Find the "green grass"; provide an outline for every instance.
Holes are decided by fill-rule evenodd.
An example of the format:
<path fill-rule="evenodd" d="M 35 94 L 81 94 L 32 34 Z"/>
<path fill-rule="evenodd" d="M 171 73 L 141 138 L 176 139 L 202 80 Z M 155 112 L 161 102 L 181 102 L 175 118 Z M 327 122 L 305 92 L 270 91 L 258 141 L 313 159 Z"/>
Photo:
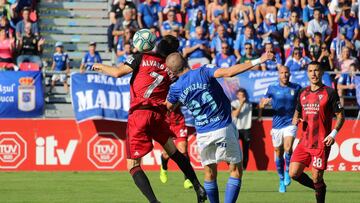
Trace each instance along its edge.
<path fill-rule="evenodd" d="M 0 172 L 0 202 L 3 203 L 61 203 L 131 203 L 146 202 L 146 200 L 135 186 L 130 175 L 126 172 Z M 245 172 L 243 179 L 242 188 L 237 202 L 288 202 L 293 203 L 315 202 L 314 192 L 294 182 L 288 188 L 288 192 L 284 194 L 277 193 L 278 181 L 276 172 Z M 325 179 L 328 186 L 327 198 L 327 202 L 341 203 L 350 202 L 360 202 L 360 174 L 353 172 L 326 172 Z M 155 193 L 162 203 L 189 203 L 196 202 L 195 193 L 191 190 L 185 190 L 182 185 L 183 183 L 183 175 L 178 172 L 169 172 L 169 180 L 167 184 L 162 184 L 158 177 L 158 172 L 147 172 Z M 225 186 L 227 179 L 227 173 L 221 171 L 218 178 L 220 196 L 220 200 L 223 200 Z M 203 173 L 197 172 L 201 181 L 203 178 Z"/>

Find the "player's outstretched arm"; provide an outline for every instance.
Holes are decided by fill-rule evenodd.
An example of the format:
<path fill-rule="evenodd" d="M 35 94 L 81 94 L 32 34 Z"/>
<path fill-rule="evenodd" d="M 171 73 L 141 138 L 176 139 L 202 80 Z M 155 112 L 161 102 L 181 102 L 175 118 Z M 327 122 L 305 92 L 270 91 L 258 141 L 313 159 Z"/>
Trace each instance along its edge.
<path fill-rule="evenodd" d="M 259 58 L 242 64 L 238 64 L 230 67 L 231 68 L 221 68 L 217 69 L 214 73 L 214 77 L 216 78 L 227 77 L 231 77 L 241 73 L 250 69 L 255 66 L 260 64 L 263 63 L 268 60 L 272 60 L 274 58 L 274 54 L 270 52 L 267 52 L 264 54 Z"/>
<path fill-rule="evenodd" d="M 95 63 L 92 68 L 93 68 L 93 70 L 104 74 L 109 75 L 113 77 L 121 77 L 130 73 L 134 71 L 133 70 L 130 66 L 123 64 L 119 65 L 119 67 L 114 67 L 102 64 Z"/>

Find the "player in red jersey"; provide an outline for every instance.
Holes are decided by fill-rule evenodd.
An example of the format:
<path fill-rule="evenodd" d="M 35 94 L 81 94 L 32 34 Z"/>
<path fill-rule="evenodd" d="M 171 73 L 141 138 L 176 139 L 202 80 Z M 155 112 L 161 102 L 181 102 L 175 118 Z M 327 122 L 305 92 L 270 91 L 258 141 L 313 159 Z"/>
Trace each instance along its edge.
<path fill-rule="evenodd" d="M 299 93 L 297 106 L 294 114 L 293 121 L 294 126 L 301 121 L 303 125 L 302 130 L 302 137 L 292 156 L 290 166 L 290 176 L 301 184 L 315 190 L 317 203 L 325 203 L 326 185 L 323 179 L 324 170 L 326 170 L 328 157 L 330 153 L 331 145 L 334 144 L 336 135 L 341 128 L 344 122 L 344 113 L 337 94 L 335 90 L 322 84 L 322 80 L 323 71 L 318 62 L 311 62 L 308 67 L 307 73 L 311 85 L 303 89 Z M 302 171 L 311 165 L 312 167 L 312 179 Z M 334 113 L 336 116 L 336 121 L 335 128 L 331 130 L 332 121 Z"/>
<path fill-rule="evenodd" d="M 168 113 L 167 118 L 167 122 L 169 123 L 170 127 L 170 128 L 176 136 L 173 138 L 178 150 L 186 157 L 189 159 L 188 156 L 187 144 L 188 134 L 187 128 L 185 124 L 185 119 L 183 114 L 182 113 L 180 108 L 178 108 L 174 111 Z M 166 183 L 168 179 L 167 173 L 168 163 L 169 158 L 170 158 L 166 152 L 167 151 L 163 151 L 161 157 L 160 179 L 162 183 Z M 185 177 L 184 186 L 185 189 L 190 189 L 188 188 L 194 187 L 193 186 L 190 180 Z"/>
<path fill-rule="evenodd" d="M 168 35 L 163 38 L 158 44 L 156 53 L 142 53 L 131 56 L 119 67 L 115 67 L 99 64 L 94 64 L 93 69 L 99 72 L 115 77 L 120 77 L 132 73 L 130 84 L 130 107 L 128 119 L 126 147 L 127 149 L 127 167 L 131 174 L 136 185 L 151 203 L 158 202 L 147 177 L 143 171 L 140 165 L 142 157 L 153 149 L 152 139 L 160 143 L 167 152 L 172 160 L 176 162 L 185 175 L 192 183 L 197 194 L 198 202 L 204 202 L 206 199 L 206 192 L 199 182 L 193 169 L 188 159 L 178 151 L 171 137 L 173 133 L 170 129 L 168 123 L 165 122 L 165 117 L 167 110 L 164 104 L 171 83 L 174 76 L 165 65 L 165 57 L 178 49 L 179 43 L 175 37 Z"/>

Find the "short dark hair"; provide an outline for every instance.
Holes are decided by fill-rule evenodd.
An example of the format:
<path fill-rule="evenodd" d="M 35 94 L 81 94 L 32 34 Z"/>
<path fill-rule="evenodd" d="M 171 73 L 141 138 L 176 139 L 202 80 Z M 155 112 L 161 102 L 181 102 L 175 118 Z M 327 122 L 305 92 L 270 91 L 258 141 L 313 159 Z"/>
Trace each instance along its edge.
<path fill-rule="evenodd" d="M 316 32 L 315 31 L 314 36 L 317 36 L 322 37 L 322 33 L 318 32 Z"/>
<path fill-rule="evenodd" d="M 308 64 L 308 68 L 310 65 L 317 66 L 318 66 L 320 70 L 324 71 L 323 70 L 323 69 L 320 63 L 316 61 L 312 61 Z"/>
<path fill-rule="evenodd" d="M 236 92 L 236 94 L 240 93 L 240 92 L 244 94 L 247 102 L 248 100 L 248 94 L 245 88 L 241 88 L 241 86 Z"/>
<path fill-rule="evenodd" d="M 157 47 L 157 52 L 160 56 L 165 57 L 166 57 L 170 54 L 177 51 L 179 46 L 179 40 L 175 37 L 171 35 L 165 35 L 158 44 Z"/>

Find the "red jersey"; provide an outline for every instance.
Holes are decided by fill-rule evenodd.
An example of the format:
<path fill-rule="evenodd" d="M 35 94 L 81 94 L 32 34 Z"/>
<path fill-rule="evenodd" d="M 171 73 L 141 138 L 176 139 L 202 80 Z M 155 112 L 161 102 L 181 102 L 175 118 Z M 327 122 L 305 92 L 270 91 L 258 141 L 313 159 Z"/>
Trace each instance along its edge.
<path fill-rule="evenodd" d="M 143 53 L 145 54 L 136 54 L 127 58 L 125 64 L 129 66 L 133 69 L 132 77 L 130 81 L 130 108 L 129 113 L 130 113 L 141 106 L 145 106 L 162 107 L 168 93 L 169 87 L 174 77 L 170 70 L 166 67 L 165 62 L 165 58 L 155 54 Z"/>
<path fill-rule="evenodd" d="M 331 131 L 333 115 L 338 112 L 342 111 L 342 107 L 339 100 L 339 97 L 335 91 L 336 90 L 324 85 L 315 91 L 311 91 L 310 86 L 307 87 L 301 90 L 298 97 L 298 103 L 296 109 L 300 114 L 303 120 L 302 139 L 301 137 L 300 143 L 307 148 L 316 149 L 324 148 L 325 146 L 323 142 L 325 138 Z"/>

